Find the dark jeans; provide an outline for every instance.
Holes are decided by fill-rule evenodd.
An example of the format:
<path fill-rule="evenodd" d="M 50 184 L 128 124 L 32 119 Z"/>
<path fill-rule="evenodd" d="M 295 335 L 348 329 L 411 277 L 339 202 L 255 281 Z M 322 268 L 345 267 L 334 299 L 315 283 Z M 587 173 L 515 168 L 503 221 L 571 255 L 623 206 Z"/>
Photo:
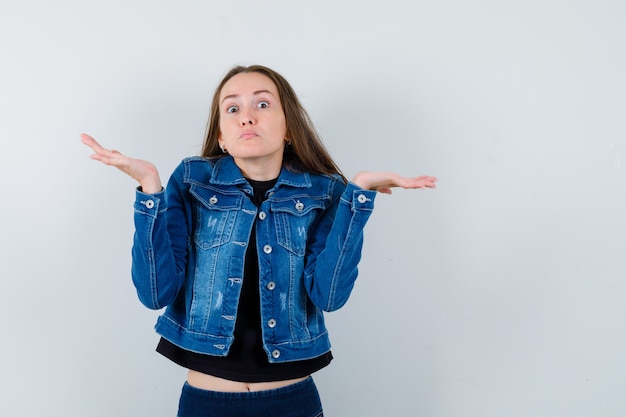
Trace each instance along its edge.
<path fill-rule="evenodd" d="M 318 391 L 311 377 L 305 380 L 288 386 L 266 391 L 250 392 L 222 392 L 208 391 L 193 387 L 186 383 L 183 387 L 179 405 L 178 417 L 287 417 L 323 417 L 322 407 Z"/>

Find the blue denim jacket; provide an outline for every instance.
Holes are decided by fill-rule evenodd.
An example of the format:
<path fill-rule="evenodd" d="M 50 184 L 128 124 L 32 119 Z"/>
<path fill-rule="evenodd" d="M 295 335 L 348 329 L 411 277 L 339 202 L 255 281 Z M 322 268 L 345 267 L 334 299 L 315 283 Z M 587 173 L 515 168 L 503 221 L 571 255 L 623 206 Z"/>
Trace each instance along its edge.
<path fill-rule="evenodd" d="M 363 242 L 363 228 L 372 211 L 376 192 L 362 189 L 351 183 L 346 186 L 338 176 L 295 173 L 283 168 L 275 186 L 268 192 L 266 200 L 258 209 L 249 197 L 253 190 L 229 155 L 216 161 L 198 157 L 185 158 L 171 176 L 165 191 L 155 194 L 136 193 L 132 277 L 141 303 L 152 309 L 168 308 L 157 320 L 156 331 L 171 342 L 191 351 L 220 356 L 226 356 L 232 343 L 243 274 L 245 255 L 254 221 L 256 225 L 263 344 L 270 362 L 284 362 L 313 358 L 331 350 L 322 311 L 334 311 L 345 304 L 354 285 Z"/>

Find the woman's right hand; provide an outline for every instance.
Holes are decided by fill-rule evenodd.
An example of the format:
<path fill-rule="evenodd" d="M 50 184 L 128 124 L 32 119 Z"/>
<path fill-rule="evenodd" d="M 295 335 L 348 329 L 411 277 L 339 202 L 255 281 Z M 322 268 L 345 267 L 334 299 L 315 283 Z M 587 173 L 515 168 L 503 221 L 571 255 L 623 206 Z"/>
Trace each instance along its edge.
<path fill-rule="evenodd" d="M 132 158 L 124 155 L 116 150 L 110 150 L 103 147 L 93 138 L 86 134 L 81 134 L 81 141 L 86 145 L 90 147 L 94 152 L 90 157 L 107 165 L 113 166 L 138 181 L 143 192 L 149 194 L 153 194 L 162 191 L 162 185 L 158 171 L 154 165 L 148 161 Z"/>

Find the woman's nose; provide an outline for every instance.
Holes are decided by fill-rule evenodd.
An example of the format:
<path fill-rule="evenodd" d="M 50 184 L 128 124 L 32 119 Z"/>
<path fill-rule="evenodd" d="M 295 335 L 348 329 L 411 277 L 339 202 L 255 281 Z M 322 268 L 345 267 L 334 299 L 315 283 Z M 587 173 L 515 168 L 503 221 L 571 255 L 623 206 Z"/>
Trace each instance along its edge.
<path fill-rule="evenodd" d="M 253 125 L 254 123 L 254 119 L 250 111 L 250 110 L 247 109 L 245 110 L 240 111 L 240 120 L 241 126 L 249 125 Z"/>

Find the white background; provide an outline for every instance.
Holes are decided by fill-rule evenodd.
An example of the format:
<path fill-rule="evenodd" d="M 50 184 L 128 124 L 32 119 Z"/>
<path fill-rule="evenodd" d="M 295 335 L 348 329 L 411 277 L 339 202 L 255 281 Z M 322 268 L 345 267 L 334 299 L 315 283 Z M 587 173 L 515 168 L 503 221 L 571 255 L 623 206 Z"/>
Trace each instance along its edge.
<path fill-rule="evenodd" d="M 165 181 L 182 157 L 199 153 L 214 86 L 232 65 L 260 63 L 278 70 L 292 83 L 317 125 L 331 153 L 349 177 L 361 169 L 393 170 L 406 175 L 430 174 L 440 177 L 438 190 L 398 191 L 391 196 L 381 195 L 367 230 L 361 274 L 347 307 L 327 316 L 336 361 L 315 375 L 328 416 L 531 417 L 624 416 L 626 412 L 626 196 L 626 2 L 621 0 L 431 1 L 154 1 L 141 0 L 43 1 L 3 1 L 0 7 L 0 202 L 0 416 L 174 416 L 185 372 L 153 351 L 158 339 L 152 328 L 158 313 L 144 309 L 136 298 L 129 275 L 134 182 L 119 172 L 90 160 L 78 134 L 87 131 L 106 145 L 156 163 Z"/>

